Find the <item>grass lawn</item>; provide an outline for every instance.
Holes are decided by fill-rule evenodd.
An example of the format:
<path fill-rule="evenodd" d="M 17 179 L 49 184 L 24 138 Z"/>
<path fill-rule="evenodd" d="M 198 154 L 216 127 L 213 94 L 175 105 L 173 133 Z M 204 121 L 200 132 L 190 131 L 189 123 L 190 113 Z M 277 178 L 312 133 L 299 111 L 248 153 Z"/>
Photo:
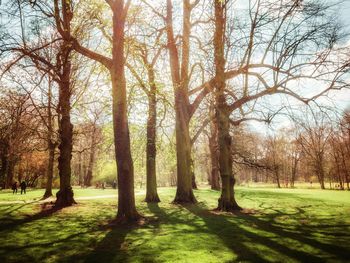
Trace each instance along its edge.
<path fill-rule="evenodd" d="M 162 203 L 149 205 L 143 202 L 144 191 L 136 191 L 138 209 L 147 219 L 144 224 L 136 226 L 114 226 L 108 223 L 116 216 L 116 190 L 74 189 L 79 204 L 53 213 L 41 212 L 43 204 L 37 202 L 43 194 L 43 190 L 29 190 L 26 196 L 13 196 L 11 192 L 0 191 L 0 262 L 202 262 L 259 262 L 263 261 L 284 262 L 350 262 L 350 192 L 325 190 L 256 188 L 237 188 L 237 200 L 246 210 L 235 215 L 221 214 L 211 211 L 216 206 L 219 192 L 205 189 L 194 191 L 199 202 L 197 205 L 179 206 L 171 204 L 176 189 L 170 188 L 160 188 L 159 193 Z"/>

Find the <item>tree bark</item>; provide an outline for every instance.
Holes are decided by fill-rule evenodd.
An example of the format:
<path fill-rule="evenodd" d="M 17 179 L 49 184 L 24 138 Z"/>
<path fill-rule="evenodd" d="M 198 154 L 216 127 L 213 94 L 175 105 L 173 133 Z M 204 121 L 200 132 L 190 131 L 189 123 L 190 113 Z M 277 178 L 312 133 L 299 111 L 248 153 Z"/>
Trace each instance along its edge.
<path fill-rule="evenodd" d="M 147 134 L 146 159 L 146 175 L 147 179 L 146 186 L 146 196 L 145 201 L 149 203 L 160 202 L 160 200 L 157 191 L 156 166 L 156 136 L 157 114 L 157 87 L 155 81 L 155 76 L 153 66 L 148 62 L 146 57 L 145 59 L 147 68 L 149 83 L 150 88 L 147 94 L 148 98 L 148 107 Z"/>
<path fill-rule="evenodd" d="M 130 147 L 130 139 L 127 115 L 127 105 L 126 82 L 124 69 L 125 65 L 124 56 L 124 31 L 126 11 L 124 8 L 124 1 L 118 1 L 113 4 L 113 47 L 112 52 L 113 60 L 112 58 L 113 64 L 110 71 L 112 83 L 113 109 L 113 122 L 115 145 L 115 151 L 117 167 L 118 187 L 118 205 L 117 220 L 121 222 L 128 222 L 137 220 L 141 217 L 136 210 L 134 191 L 134 170 Z"/>
<path fill-rule="evenodd" d="M 292 168 L 291 183 L 291 188 L 294 188 L 295 181 L 296 179 L 298 164 L 299 160 L 297 156 L 293 156 Z"/>
<path fill-rule="evenodd" d="M 96 128 L 94 125 L 93 130 L 91 137 L 91 143 L 90 148 L 89 161 L 87 169 L 87 173 L 86 173 L 84 185 L 88 187 L 91 186 L 91 182 L 93 177 L 93 170 L 95 161 L 96 147 Z"/>
<path fill-rule="evenodd" d="M 231 146 L 232 140 L 229 132 L 230 130 L 230 111 L 226 101 L 224 92 L 225 88 L 225 75 L 224 77 L 225 70 L 224 47 L 225 23 L 225 18 L 224 14 L 225 10 L 225 5 L 222 1 L 214 0 L 215 10 L 215 28 L 214 45 L 215 67 L 215 95 L 216 111 L 215 116 L 218 127 L 219 162 L 222 186 L 221 195 L 218 201 L 218 210 L 223 211 L 234 211 L 242 209 L 237 203 L 234 196 L 234 187 L 235 181 L 232 170 L 232 163 Z"/>
<path fill-rule="evenodd" d="M 190 161 L 191 165 L 191 171 L 192 185 L 192 189 L 198 189 L 196 181 L 196 178 L 194 168 L 194 162 L 192 156 Z"/>
<path fill-rule="evenodd" d="M 54 165 L 55 153 L 56 145 L 50 141 L 49 141 L 48 145 L 49 155 L 47 169 L 47 176 L 46 187 L 45 192 L 43 198 L 45 199 L 50 197 L 53 195 L 52 192 L 52 183 L 53 179 Z"/>
<path fill-rule="evenodd" d="M 72 149 L 73 127 L 70 116 L 71 108 L 70 102 L 71 96 L 70 84 L 71 66 L 70 55 L 71 51 L 69 47 L 65 43 L 62 49 L 62 73 L 61 78 L 59 84 L 59 106 L 60 122 L 59 132 L 60 142 L 59 146 L 60 154 L 58 160 L 58 166 L 60 181 L 60 188 L 56 195 L 57 199 L 55 205 L 56 207 L 60 208 L 70 206 L 76 203 L 73 197 L 73 191 L 71 185 L 71 167 Z"/>
<path fill-rule="evenodd" d="M 8 149 L 6 145 L 7 144 L 5 144 L 2 151 L 1 160 L 1 168 L 0 172 L 1 186 L 5 188 L 5 189 L 8 188 L 7 183 L 7 173 L 8 157 L 7 153 Z"/>
<path fill-rule="evenodd" d="M 211 123 L 210 126 L 211 133 L 209 139 L 209 148 L 210 152 L 211 168 L 210 177 L 211 189 L 215 190 L 219 190 L 221 189 L 220 184 L 219 161 L 218 142 L 218 137 L 217 139 L 218 134 L 218 130 L 215 115 L 214 105 L 211 105 L 210 108 Z"/>
<path fill-rule="evenodd" d="M 55 152 L 57 144 L 52 141 L 53 139 L 53 135 L 54 119 L 52 115 L 52 97 L 51 82 L 49 82 L 48 91 L 48 95 L 47 116 L 47 136 L 48 154 L 47 175 L 46 187 L 45 192 L 43 198 L 44 199 L 48 198 L 52 196 L 52 185 L 54 169 Z"/>
<path fill-rule="evenodd" d="M 319 165 L 317 171 L 316 171 L 318 179 L 318 180 L 320 184 L 321 189 L 325 189 L 324 178 L 324 173 L 323 166 L 321 165 Z"/>
<path fill-rule="evenodd" d="M 151 87 L 150 91 L 148 95 L 148 108 L 149 106 L 147 125 L 147 135 L 146 158 L 146 174 L 147 178 L 146 187 L 146 196 L 145 201 L 149 203 L 156 202 L 160 202 L 160 200 L 157 191 L 156 168 L 156 118 L 157 114 L 156 103 L 156 95 L 155 84 L 154 87 L 151 80 Z"/>
<path fill-rule="evenodd" d="M 176 125 L 175 129 L 176 135 L 177 176 L 177 189 L 174 203 L 195 203 L 196 201 L 192 187 L 191 158 L 191 142 L 189 130 L 190 115 L 189 110 L 188 87 L 189 48 L 190 26 L 191 28 L 190 18 L 191 8 L 188 0 L 183 0 L 183 26 L 182 49 L 182 62 L 180 67 L 179 55 L 174 35 L 173 29 L 172 0 L 167 0 L 167 10 L 166 27 L 167 33 L 169 54 L 172 80 L 174 89 Z"/>
<path fill-rule="evenodd" d="M 184 118 L 178 116 L 183 116 L 182 110 L 178 110 L 176 120 L 176 144 L 177 166 L 177 189 L 175 198 L 173 203 L 195 203 L 196 201 L 193 193 L 192 184 L 191 161 L 191 146 L 188 123 Z"/>

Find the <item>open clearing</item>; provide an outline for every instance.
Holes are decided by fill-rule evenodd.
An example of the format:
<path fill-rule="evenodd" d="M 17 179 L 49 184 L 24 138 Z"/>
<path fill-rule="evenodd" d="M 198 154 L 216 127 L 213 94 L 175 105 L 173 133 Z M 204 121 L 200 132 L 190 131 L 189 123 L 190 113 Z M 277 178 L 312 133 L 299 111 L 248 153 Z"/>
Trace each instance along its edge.
<path fill-rule="evenodd" d="M 116 226 L 111 224 L 116 214 L 116 190 L 108 189 L 74 189 L 78 205 L 51 213 L 42 212 L 43 204 L 38 202 L 44 190 L 33 190 L 22 196 L 18 194 L 14 196 L 10 192 L 0 191 L 0 262 L 186 262 L 227 262 L 231 261 L 318 262 L 328 261 L 345 262 L 350 259 L 350 192 L 325 190 L 256 188 L 237 188 L 238 202 L 245 208 L 244 212 L 235 214 L 219 214 L 211 210 L 216 206 L 219 193 L 208 189 L 196 190 L 195 194 L 199 203 L 195 205 L 181 206 L 170 204 L 175 193 L 175 188 L 160 188 L 159 192 L 162 202 L 158 204 L 149 204 L 142 202 L 144 190 L 136 191 L 137 205 L 139 210 L 146 218 L 142 224 L 129 226 Z"/>

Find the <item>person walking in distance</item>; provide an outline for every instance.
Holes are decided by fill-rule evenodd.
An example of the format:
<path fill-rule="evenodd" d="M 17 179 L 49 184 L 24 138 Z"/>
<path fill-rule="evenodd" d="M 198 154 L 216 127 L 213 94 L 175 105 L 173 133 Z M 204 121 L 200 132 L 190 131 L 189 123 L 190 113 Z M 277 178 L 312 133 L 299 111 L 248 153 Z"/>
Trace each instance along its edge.
<path fill-rule="evenodd" d="M 21 194 L 24 194 L 22 193 L 26 194 L 26 189 L 27 185 L 26 185 L 25 181 L 22 181 L 20 185 L 21 189 Z"/>
<path fill-rule="evenodd" d="M 17 195 L 17 182 L 13 182 L 15 183 L 12 185 L 13 194 L 15 194 L 16 193 Z"/>

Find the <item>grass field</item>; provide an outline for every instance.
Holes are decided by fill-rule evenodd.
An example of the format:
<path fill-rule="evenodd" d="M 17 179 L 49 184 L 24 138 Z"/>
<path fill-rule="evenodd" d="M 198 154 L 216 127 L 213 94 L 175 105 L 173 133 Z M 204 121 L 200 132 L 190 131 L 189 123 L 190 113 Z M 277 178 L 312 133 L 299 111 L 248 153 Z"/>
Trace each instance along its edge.
<path fill-rule="evenodd" d="M 162 203 L 149 205 L 143 202 L 144 191 L 136 191 L 138 210 L 147 218 L 143 224 L 131 226 L 117 226 L 110 224 L 116 214 L 116 190 L 75 189 L 75 195 L 79 204 L 53 213 L 46 213 L 41 211 L 43 204 L 38 202 L 44 190 L 29 190 L 26 196 L 16 195 L 4 191 L 0 192 L 0 262 L 220 262 L 261 262 L 265 261 L 280 262 L 350 262 L 350 192 L 325 190 L 256 188 L 237 188 L 237 198 L 240 205 L 246 208 L 244 212 L 235 214 L 219 214 L 211 210 L 216 206 L 219 192 L 206 189 L 194 191 L 199 202 L 197 205 L 179 206 L 171 204 L 176 189 L 170 188 L 160 188 L 159 192 Z"/>

